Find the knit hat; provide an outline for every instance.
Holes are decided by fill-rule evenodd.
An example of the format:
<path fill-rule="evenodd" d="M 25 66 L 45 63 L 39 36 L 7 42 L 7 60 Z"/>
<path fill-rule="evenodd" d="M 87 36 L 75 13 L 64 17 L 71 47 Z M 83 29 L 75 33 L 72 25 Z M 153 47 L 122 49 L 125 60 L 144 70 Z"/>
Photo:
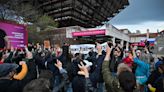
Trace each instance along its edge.
<path fill-rule="evenodd" d="M 127 64 L 130 68 L 131 67 L 133 63 L 133 62 L 129 57 L 126 57 L 123 59 L 123 63 Z"/>
<path fill-rule="evenodd" d="M 0 64 L 0 77 L 4 77 L 10 73 L 10 72 L 15 70 L 20 66 L 16 64 L 4 63 L 5 64 Z"/>
<path fill-rule="evenodd" d="M 155 68 L 158 69 L 159 65 L 163 64 L 163 62 L 161 61 L 159 61 L 155 63 Z"/>

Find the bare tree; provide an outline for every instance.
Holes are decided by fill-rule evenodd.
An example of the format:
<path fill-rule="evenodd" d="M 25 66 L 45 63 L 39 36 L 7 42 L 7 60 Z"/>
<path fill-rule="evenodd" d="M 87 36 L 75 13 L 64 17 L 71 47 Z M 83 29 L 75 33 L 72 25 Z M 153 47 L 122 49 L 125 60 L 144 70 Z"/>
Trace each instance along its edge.
<path fill-rule="evenodd" d="M 10 15 L 13 15 L 13 13 L 10 9 L 9 11 L 9 6 L 7 1 L 5 0 L 0 0 L 0 19 L 3 20 L 9 20 L 10 19 Z"/>
<path fill-rule="evenodd" d="M 24 2 L 24 0 L 0 0 L 0 18 L 4 20 L 13 19 L 17 20 L 15 21 L 23 19 L 26 23 L 26 21 L 31 22 L 36 22 L 36 21 L 41 14 L 37 8 L 33 6 L 31 2 L 34 0 L 26 0 L 29 2 Z"/>
<path fill-rule="evenodd" d="M 21 21 L 25 22 L 29 22 L 33 25 L 28 26 L 29 34 L 29 38 L 34 41 L 35 40 L 36 42 L 38 38 L 38 41 L 44 37 L 40 37 L 39 33 L 37 32 L 37 28 L 38 26 L 41 30 L 42 31 L 47 31 L 52 30 L 58 26 L 58 23 L 55 22 L 52 17 L 45 15 L 36 7 L 33 5 L 33 1 L 36 1 L 34 0 L 0 0 L 0 19 L 5 20 L 14 20 L 18 22 Z"/>

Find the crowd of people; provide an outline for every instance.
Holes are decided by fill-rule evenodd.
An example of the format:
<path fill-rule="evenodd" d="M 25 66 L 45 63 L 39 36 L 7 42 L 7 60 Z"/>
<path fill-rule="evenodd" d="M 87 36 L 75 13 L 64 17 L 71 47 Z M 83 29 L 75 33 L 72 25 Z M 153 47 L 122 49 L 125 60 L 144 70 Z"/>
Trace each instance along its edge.
<path fill-rule="evenodd" d="M 100 44 L 96 42 L 96 51 L 92 50 L 86 55 L 83 54 L 81 50 L 73 55 L 70 53 L 68 44 L 65 44 L 61 47 L 59 43 L 50 48 L 43 48 L 38 44 L 34 45 L 30 44 L 24 49 L 17 49 L 12 47 L 9 49 L 1 49 L 0 52 L 0 92 L 164 92 L 164 57 L 158 57 L 158 59 L 152 55 L 149 51 L 146 46 L 142 49 L 138 49 L 132 46 L 129 47 L 129 50 L 125 50 L 119 45 L 114 45 L 110 42 L 108 42 L 105 52 L 102 48 Z"/>

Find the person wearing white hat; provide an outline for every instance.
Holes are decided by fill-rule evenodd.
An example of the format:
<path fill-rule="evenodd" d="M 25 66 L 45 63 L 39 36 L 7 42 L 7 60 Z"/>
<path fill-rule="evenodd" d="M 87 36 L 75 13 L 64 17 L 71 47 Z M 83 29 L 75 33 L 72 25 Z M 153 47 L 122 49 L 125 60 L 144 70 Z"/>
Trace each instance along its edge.
<path fill-rule="evenodd" d="M 141 52 L 142 51 L 138 50 L 136 52 L 137 57 L 140 57 L 141 56 Z"/>

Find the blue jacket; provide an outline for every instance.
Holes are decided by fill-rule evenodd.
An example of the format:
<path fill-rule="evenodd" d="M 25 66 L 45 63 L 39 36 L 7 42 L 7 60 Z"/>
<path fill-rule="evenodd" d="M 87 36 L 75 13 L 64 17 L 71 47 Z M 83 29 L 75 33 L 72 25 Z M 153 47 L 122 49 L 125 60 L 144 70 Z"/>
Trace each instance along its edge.
<path fill-rule="evenodd" d="M 135 59 L 134 57 L 134 63 L 138 64 L 137 65 L 136 71 L 135 74 L 137 76 L 146 76 L 148 78 L 150 74 L 149 66 L 150 65 L 142 61 L 136 57 Z"/>

